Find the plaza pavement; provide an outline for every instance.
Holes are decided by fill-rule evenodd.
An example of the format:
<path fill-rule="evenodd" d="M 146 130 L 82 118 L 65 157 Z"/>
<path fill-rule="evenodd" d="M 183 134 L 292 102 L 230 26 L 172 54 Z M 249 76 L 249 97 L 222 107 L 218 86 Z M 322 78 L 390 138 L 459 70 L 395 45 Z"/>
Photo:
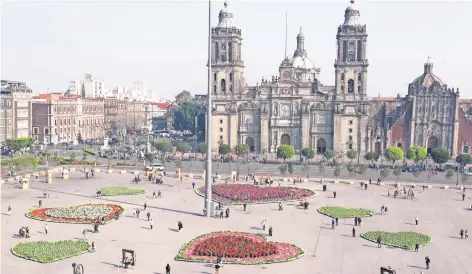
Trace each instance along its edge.
<path fill-rule="evenodd" d="M 53 184 L 31 182 L 29 190 L 21 190 L 17 184 L 9 183 L 2 184 L 1 203 L 1 273 L 8 274 L 35 273 L 72 274 L 71 266 L 73 262 L 83 264 L 87 273 L 97 274 L 118 273 L 165 273 L 165 264 L 170 263 L 173 274 L 200 273 L 215 273 L 212 264 L 177 262 L 174 258 L 184 243 L 199 235 L 213 231 L 230 230 L 260 233 L 259 224 L 262 219 L 267 219 L 267 226 L 272 225 L 275 235 L 269 240 L 296 244 L 307 252 L 305 256 L 292 262 L 275 264 L 243 266 L 237 265 L 226 265 L 220 270 L 220 274 L 259 273 L 354 274 L 379 273 L 380 266 L 392 266 L 399 273 L 414 273 L 459 274 L 472 273 L 472 239 L 461 240 L 458 233 L 461 228 L 472 230 L 472 211 L 467 210 L 472 201 L 469 196 L 462 202 L 459 189 L 415 189 L 415 201 L 386 197 L 388 186 L 372 185 L 365 191 L 359 185 L 337 184 L 328 184 L 328 192 L 322 192 L 320 184 L 311 182 L 296 185 L 315 190 L 320 194 L 315 198 L 310 199 L 310 208 L 306 210 L 298 208 L 292 203 L 286 203 L 283 211 L 277 211 L 277 204 L 249 205 L 247 212 L 243 212 L 242 206 L 230 206 L 230 219 L 207 219 L 200 216 L 203 206 L 203 198 L 194 193 L 191 186 L 193 179 L 185 178 L 183 182 L 170 178 L 165 178 L 164 185 L 157 185 L 144 181 L 137 185 L 131 182 L 133 175 L 97 173 L 95 179 L 84 180 L 81 172 L 70 172 L 70 180 L 61 180 L 59 174 L 54 175 Z M 125 215 L 119 220 L 100 226 L 100 234 L 88 233 L 89 241 L 95 241 L 98 250 L 94 252 L 48 264 L 42 264 L 18 258 L 10 252 L 10 248 L 17 242 L 44 240 L 53 241 L 63 239 L 83 238 L 82 229 L 92 229 L 92 225 L 49 223 L 49 235 L 43 234 L 44 223 L 24 217 L 25 212 L 37 207 L 39 199 L 43 200 L 43 207 L 69 206 L 85 203 L 107 202 L 120 204 L 126 208 Z M 369 208 L 379 213 L 382 204 L 389 206 L 388 215 L 378 215 L 363 219 L 362 227 L 356 227 L 357 235 L 368 230 L 401 231 L 418 231 L 432 236 L 433 240 L 431 244 L 420 249 L 418 253 L 387 247 L 377 248 L 375 244 L 358 237 L 351 237 L 353 219 L 342 220 L 335 230 L 330 229 L 331 219 L 316 212 L 316 208 L 327 205 Z M 95 197 L 95 191 L 99 188 L 114 185 L 144 188 L 148 193 L 135 196 Z M 136 250 L 137 264 L 134 269 L 127 270 L 116 268 L 119 263 L 122 248 Z M 154 229 L 150 231 L 144 210 L 138 219 L 132 217 L 132 208 L 141 208 L 145 200 L 148 204 L 154 223 Z M 13 238 L 21 226 L 30 226 L 31 239 Z M 423 269 L 425 255 L 431 258 L 431 270 Z M 152 191 L 161 189 L 163 198 L 151 199 Z M 178 221 L 183 221 L 184 228 L 182 232 L 175 232 Z M 50 192 L 50 198 L 41 199 L 43 189 Z M 12 208 L 12 216 L 5 215 L 10 204 Z M 419 226 L 413 225 L 415 216 L 419 216 Z M 203 180 L 195 180 L 197 187 L 203 185 Z M 334 188 L 337 192 L 337 199 L 331 198 Z"/>

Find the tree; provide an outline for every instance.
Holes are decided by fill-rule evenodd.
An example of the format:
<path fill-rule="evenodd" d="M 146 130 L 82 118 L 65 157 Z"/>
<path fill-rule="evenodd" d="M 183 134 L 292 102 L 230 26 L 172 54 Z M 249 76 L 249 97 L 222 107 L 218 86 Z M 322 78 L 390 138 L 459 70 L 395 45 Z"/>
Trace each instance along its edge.
<path fill-rule="evenodd" d="M 380 175 L 382 179 L 383 180 L 389 176 L 390 174 L 390 169 L 386 168 L 382 168 L 380 171 Z"/>
<path fill-rule="evenodd" d="M 413 146 L 408 149 L 406 156 L 407 159 L 412 160 L 416 163 L 420 162 L 425 160 L 427 155 L 427 150 L 425 147 L 419 146 Z"/>
<path fill-rule="evenodd" d="M 247 144 L 237 144 L 235 148 L 235 153 L 237 157 L 237 176 L 239 176 L 239 158 L 247 155 L 249 148 Z"/>
<path fill-rule="evenodd" d="M 83 141 L 81 133 L 78 133 L 77 138 L 77 142 L 79 143 L 83 143 Z"/>
<path fill-rule="evenodd" d="M 336 164 L 333 170 L 333 175 L 337 178 L 339 175 L 340 177 L 342 167 L 340 166 L 342 165 Z"/>
<path fill-rule="evenodd" d="M 368 162 L 369 161 L 373 163 L 377 161 L 379 159 L 380 155 L 378 153 L 374 152 L 368 152 L 365 154 L 365 158 Z"/>
<path fill-rule="evenodd" d="M 183 163 L 181 159 L 176 159 L 174 162 L 176 167 L 182 170 L 183 166 Z"/>
<path fill-rule="evenodd" d="M 460 164 L 461 168 L 469 164 L 472 164 L 472 156 L 468 154 L 462 154 L 456 157 L 456 162 Z"/>
<path fill-rule="evenodd" d="M 176 146 L 176 150 L 180 152 L 185 153 L 191 151 L 191 148 L 189 144 L 184 142 L 177 142 Z"/>
<path fill-rule="evenodd" d="M 415 178 L 419 178 L 421 174 L 421 171 L 419 170 L 414 170 L 413 173 L 412 173 Z"/>
<path fill-rule="evenodd" d="M 285 144 L 281 144 L 277 149 L 277 158 L 282 158 L 285 164 L 287 159 L 291 159 L 295 154 L 295 151 L 293 147 L 289 145 Z"/>
<path fill-rule="evenodd" d="M 368 166 L 364 164 L 360 164 L 358 167 L 357 172 L 359 175 L 363 175 L 368 169 Z"/>
<path fill-rule="evenodd" d="M 156 158 L 155 155 L 156 154 L 151 153 L 147 153 L 144 155 L 144 159 L 149 163 L 150 163 L 154 162 Z"/>
<path fill-rule="evenodd" d="M 294 167 L 293 163 L 288 163 L 287 166 L 288 171 L 290 175 L 291 177 L 294 171 Z"/>
<path fill-rule="evenodd" d="M 87 153 L 84 151 L 82 155 L 82 160 L 85 161 L 87 160 Z"/>
<path fill-rule="evenodd" d="M 323 160 L 320 160 L 319 163 L 318 167 L 320 175 L 321 174 L 323 174 L 325 170 L 325 164 Z"/>
<path fill-rule="evenodd" d="M 435 163 L 440 164 L 446 163 L 449 159 L 450 158 L 449 151 L 445 149 L 440 148 L 436 148 L 432 150 L 430 154 L 432 158 Z"/>
<path fill-rule="evenodd" d="M 21 149 L 27 148 L 34 144 L 35 140 L 35 138 L 31 137 L 21 137 L 19 138 L 11 138 L 6 140 L 5 144 L 10 148 L 16 151 L 23 150 Z"/>
<path fill-rule="evenodd" d="M 76 153 L 74 152 L 72 152 L 69 157 L 72 161 L 75 161 L 76 159 Z"/>
<path fill-rule="evenodd" d="M 163 154 L 165 154 L 172 151 L 173 147 L 172 143 L 170 141 L 166 140 L 161 140 L 155 144 L 156 149 L 162 153 Z"/>
<path fill-rule="evenodd" d="M 355 150 L 349 150 L 346 152 L 346 156 L 349 160 L 350 159 L 351 162 L 357 158 L 358 152 Z"/>
<path fill-rule="evenodd" d="M 395 175 L 397 179 L 397 183 L 399 182 L 399 178 L 402 172 L 402 170 L 400 166 L 395 166 L 393 169 L 393 175 Z"/>
<path fill-rule="evenodd" d="M 218 150 L 219 154 L 224 155 L 228 154 L 231 150 L 230 146 L 227 144 L 220 144 Z"/>
<path fill-rule="evenodd" d="M 385 156 L 388 161 L 392 162 L 393 165 L 395 165 L 395 162 L 404 159 L 404 153 L 402 148 L 398 147 L 388 147 L 386 151 Z"/>
<path fill-rule="evenodd" d="M 207 143 L 200 143 L 198 146 L 198 151 L 201 153 L 206 153 L 207 151 Z"/>
<path fill-rule="evenodd" d="M 447 180 L 451 180 L 454 176 L 454 170 L 452 169 L 448 169 L 445 175 L 445 177 Z"/>
<path fill-rule="evenodd" d="M 192 101 L 184 102 L 178 105 L 173 107 L 169 111 L 169 115 L 171 115 L 173 122 L 173 128 L 180 131 L 187 130 L 195 131 L 195 126 L 197 126 L 197 134 L 203 133 L 204 135 L 206 122 L 205 119 L 205 105 L 200 102 Z M 195 125 L 195 117 L 197 117 L 197 125 Z M 198 136 L 201 137 L 201 135 Z"/>
<path fill-rule="evenodd" d="M 335 157 L 335 152 L 333 150 L 327 149 L 323 154 L 324 158 L 328 161 L 333 158 Z"/>
<path fill-rule="evenodd" d="M 308 160 L 313 159 L 315 157 L 315 153 L 313 149 L 309 148 L 303 148 L 301 153 L 302 153 L 303 156 Z"/>
<path fill-rule="evenodd" d="M 305 162 L 302 167 L 302 171 L 305 172 L 307 180 L 309 177 L 310 173 L 310 169 L 311 167 L 309 163 L 307 162 Z"/>
<path fill-rule="evenodd" d="M 354 176 L 355 176 L 357 170 L 355 165 L 351 162 L 346 165 L 347 172 L 348 170 L 349 175 Z"/>
<path fill-rule="evenodd" d="M 281 174 L 285 177 L 285 175 L 287 171 L 287 169 L 288 169 L 286 164 L 282 164 L 279 166 L 279 170 Z"/>
<path fill-rule="evenodd" d="M 176 103 L 180 105 L 185 102 L 190 102 L 193 98 L 192 99 L 192 94 L 188 91 L 186 90 L 184 90 L 177 95 L 176 95 L 175 99 Z"/>

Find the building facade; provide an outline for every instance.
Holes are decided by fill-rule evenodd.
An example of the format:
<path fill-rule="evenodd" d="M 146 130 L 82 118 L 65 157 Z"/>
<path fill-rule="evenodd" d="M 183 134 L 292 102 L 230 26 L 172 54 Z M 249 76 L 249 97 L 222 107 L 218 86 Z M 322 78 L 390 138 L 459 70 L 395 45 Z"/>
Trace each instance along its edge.
<path fill-rule="evenodd" d="M 84 78 L 80 80 L 74 80 L 69 82 L 68 94 L 82 97 L 86 98 L 90 98 L 105 97 L 107 92 L 104 86 L 104 82 L 98 79 L 93 78 L 91 74 L 84 74 Z"/>
<path fill-rule="evenodd" d="M 433 65 L 428 61 L 425 65 L 423 74 L 415 79 L 409 86 L 407 96 L 394 98 L 372 98 L 368 96 L 367 26 L 360 23 L 360 12 L 352 5 L 345 10 L 343 23 L 338 27 L 336 36 L 337 50 L 334 66 L 335 72 L 334 85 L 325 85 L 319 81 L 320 70 L 311 60 L 305 47 L 305 37 L 301 29 L 297 37 L 297 47 L 291 58 L 287 57 L 280 63 L 278 76 L 262 80 L 254 86 L 247 85 L 244 76 L 244 63 L 242 57 L 242 33 L 233 22 L 233 15 L 226 2 L 219 14 L 218 26 L 212 28 L 212 131 L 211 141 L 214 148 L 224 142 L 232 147 L 240 143 L 247 143 L 251 151 L 262 153 L 275 153 L 278 146 L 282 144 L 292 145 L 298 153 L 305 147 L 310 147 L 320 154 L 329 149 L 339 153 L 344 153 L 349 150 L 357 150 L 361 156 L 368 151 L 384 152 L 388 146 L 399 146 L 407 148 L 413 145 L 421 145 L 431 149 L 438 147 L 447 148 L 453 156 L 464 151 L 470 152 L 469 145 L 472 141 L 472 134 L 463 135 L 468 132 L 472 132 L 471 123 L 472 111 L 468 100 L 460 101 L 458 89 L 449 88 L 433 72 Z"/>
<path fill-rule="evenodd" d="M 23 82 L 3 80 L 1 82 L 1 98 L 0 121 L 0 141 L 5 141 L 6 139 L 13 138 L 26 137 L 31 136 L 32 108 L 32 90 Z"/>

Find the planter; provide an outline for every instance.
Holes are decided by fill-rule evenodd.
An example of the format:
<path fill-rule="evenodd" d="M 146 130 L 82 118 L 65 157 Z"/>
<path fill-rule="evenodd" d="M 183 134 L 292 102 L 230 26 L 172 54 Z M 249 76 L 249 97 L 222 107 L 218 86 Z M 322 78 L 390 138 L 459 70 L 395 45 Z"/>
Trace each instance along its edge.
<path fill-rule="evenodd" d="M 139 174 L 139 171 L 133 171 L 135 172 L 132 174 L 137 175 Z"/>
<path fill-rule="evenodd" d="M 120 173 L 122 174 L 126 174 L 128 172 L 125 170 L 121 170 Z"/>
<path fill-rule="evenodd" d="M 448 188 L 449 190 L 449 186 L 448 185 L 444 185 L 443 189 L 447 190 Z"/>
<path fill-rule="evenodd" d="M 108 168 L 107 173 L 113 173 L 113 169 L 109 169 Z"/>
<path fill-rule="evenodd" d="M 7 179 L 7 182 L 14 182 L 15 180 L 15 179 L 11 177 Z"/>
<path fill-rule="evenodd" d="M 62 178 L 65 180 L 68 180 L 69 178 L 69 174 L 63 174 Z"/>
<path fill-rule="evenodd" d="M 335 179 L 334 182 L 334 184 L 339 184 L 339 180 Z"/>
<path fill-rule="evenodd" d="M 25 173 L 24 178 L 30 178 L 32 176 L 30 174 L 26 174 Z"/>
<path fill-rule="evenodd" d="M 73 171 L 77 170 L 73 167 L 68 169 L 70 170 L 69 171 L 73 172 Z"/>
<path fill-rule="evenodd" d="M 100 173 L 100 169 L 96 168 L 95 170 L 94 168 L 95 173 Z"/>
<path fill-rule="evenodd" d="M 5 182 L 5 180 L 1 179 L 0 182 L 0 184 L 4 184 Z"/>
<path fill-rule="evenodd" d="M 415 183 L 411 183 L 411 185 L 409 185 L 413 188 L 416 188 L 416 184 Z"/>
<path fill-rule="evenodd" d="M 194 177 L 192 173 L 189 173 L 188 176 L 189 178 L 193 178 Z"/>
<path fill-rule="evenodd" d="M 22 183 L 22 189 L 24 190 L 28 190 L 29 188 L 29 183 L 25 182 L 27 183 Z"/>
<path fill-rule="evenodd" d="M 427 188 L 430 189 L 434 188 L 433 187 L 430 183 Z"/>

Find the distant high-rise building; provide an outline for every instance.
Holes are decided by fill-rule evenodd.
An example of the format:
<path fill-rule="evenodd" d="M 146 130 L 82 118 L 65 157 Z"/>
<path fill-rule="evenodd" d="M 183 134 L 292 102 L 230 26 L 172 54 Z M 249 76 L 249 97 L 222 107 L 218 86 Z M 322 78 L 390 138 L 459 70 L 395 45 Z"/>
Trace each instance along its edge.
<path fill-rule="evenodd" d="M 72 95 L 76 95 L 85 98 L 89 98 L 106 97 L 106 91 L 104 86 L 104 82 L 98 79 L 93 78 L 91 74 L 84 74 L 84 79 L 78 80 L 73 80 L 69 82 L 68 94 Z"/>
<path fill-rule="evenodd" d="M 1 97 L 0 120 L 0 141 L 2 142 L 10 138 L 27 137 L 31 135 L 31 111 L 32 107 L 31 103 L 32 99 L 32 90 L 24 82 L 1 80 Z"/>

